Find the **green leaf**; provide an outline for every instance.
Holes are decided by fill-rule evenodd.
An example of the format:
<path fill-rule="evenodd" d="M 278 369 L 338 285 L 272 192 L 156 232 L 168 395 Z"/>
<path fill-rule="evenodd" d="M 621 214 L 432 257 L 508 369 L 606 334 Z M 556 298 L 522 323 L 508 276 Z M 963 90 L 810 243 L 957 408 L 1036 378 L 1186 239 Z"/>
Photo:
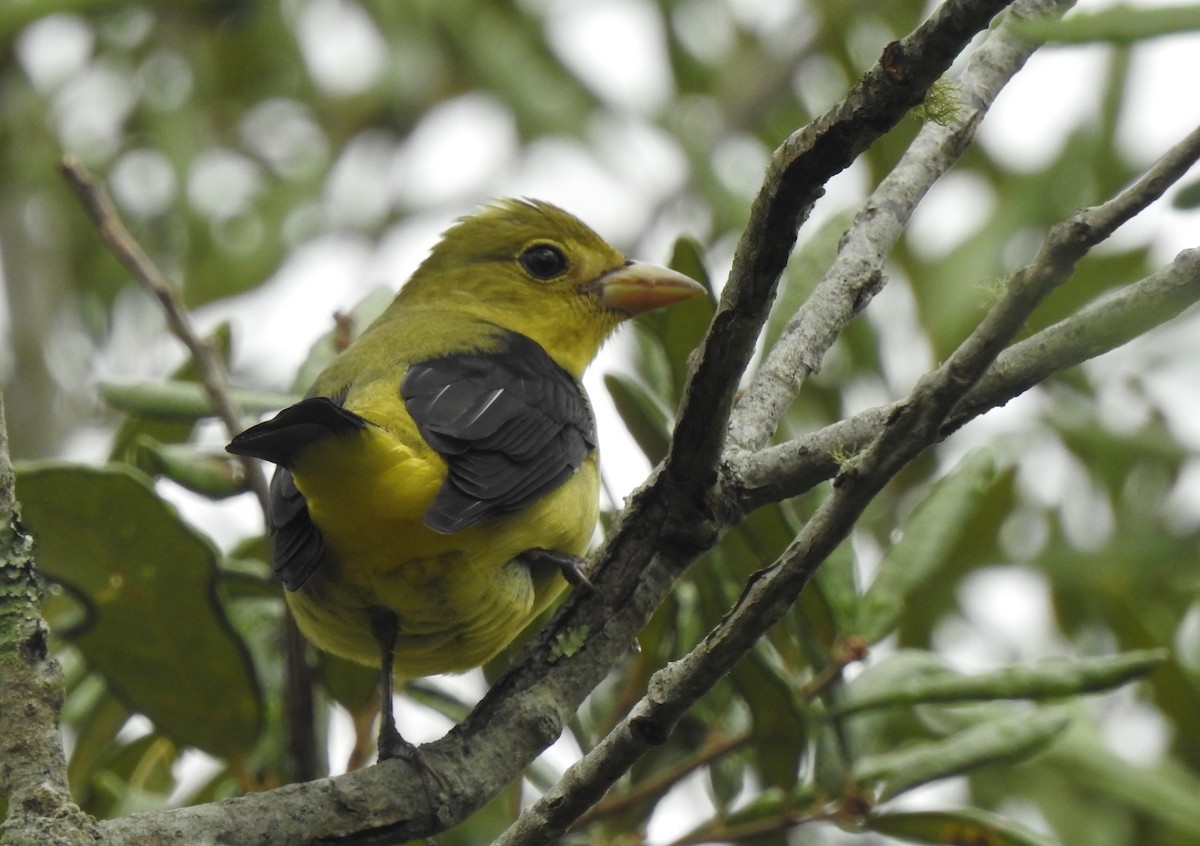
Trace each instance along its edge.
<path fill-rule="evenodd" d="M 1175 477 L 1190 458 L 1190 451 L 1174 437 L 1163 419 L 1152 419 L 1135 431 L 1120 434 L 1094 420 L 1061 423 L 1056 429 L 1064 445 L 1084 463 L 1093 478 L 1102 483 L 1115 502 L 1128 493 L 1128 486 L 1140 471 L 1150 467 L 1163 469 L 1163 489 L 1158 492 L 1158 499 L 1165 498 Z M 1156 517 L 1161 511 L 1162 503 L 1138 488 L 1135 501 L 1128 503 L 1128 511 L 1134 511 L 1139 507 Z"/>
<path fill-rule="evenodd" d="M 704 262 L 704 248 L 696 239 L 684 236 L 677 239 L 674 244 L 671 257 L 668 263 L 669 267 L 688 276 L 702 285 L 711 293 L 713 289 L 710 275 Z"/>
<path fill-rule="evenodd" d="M 693 239 L 681 238 L 676 241 L 670 263 L 672 268 L 688 275 L 705 286 L 710 292 L 710 296 L 699 296 L 674 305 L 670 308 L 653 311 L 636 319 L 637 337 L 643 346 L 652 346 L 661 357 L 653 356 L 666 370 L 660 374 L 657 367 L 639 368 L 657 395 L 673 407 L 678 404 L 687 375 L 689 355 L 703 340 L 716 309 L 710 281 L 702 261 L 702 249 Z"/>
<path fill-rule="evenodd" d="M 817 571 L 812 582 L 803 593 L 815 592 L 823 601 L 834 635 L 853 631 L 852 617 L 858 613 L 859 597 L 852 544 L 844 540 L 830 555 Z M 801 602 L 805 601 L 802 594 Z"/>
<path fill-rule="evenodd" d="M 929 651 L 909 648 L 899 650 L 879 660 L 874 660 L 850 684 L 848 690 L 854 699 L 879 697 L 907 681 L 951 677 L 955 675 L 953 671 L 947 668 L 940 658 Z"/>
<path fill-rule="evenodd" d="M 119 731 L 129 718 L 130 714 L 129 708 L 104 688 L 94 703 L 80 717 L 70 720 L 70 724 L 77 732 L 68 767 L 69 782 L 72 786 L 72 794 L 84 809 L 91 813 L 101 813 L 100 809 L 92 807 L 91 800 L 92 787 L 90 782 L 94 774 L 105 766 L 117 747 L 114 741 Z"/>
<path fill-rule="evenodd" d="M 462 722 L 469 714 L 475 703 L 465 701 L 452 692 L 441 689 L 422 680 L 411 680 L 404 685 L 404 693 L 405 697 L 438 713 L 454 723 Z"/>
<path fill-rule="evenodd" d="M 970 454 L 925 497 L 905 524 L 900 539 L 890 546 L 877 575 L 861 600 L 853 631 L 874 644 L 895 630 L 911 596 L 946 564 L 949 555 L 971 528 L 973 515 L 998 476 L 992 454 L 985 450 Z"/>
<path fill-rule="evenodd" d="M 1129 4 L 1120 4 L 1092 12 L 1077 12 L 1059 20 L 1045 18 L 1020 20 L 1018 31 L 1028 37 L 1054 42 L 1079 44 L 1100 41 L 1124 44 L 1155 37 L 1189 32 L 1200 29 L 1200 5 L 1146 7 L 1135 7 Z"/>
<path fill-rule="evenodd" d="M 1014 714 L 969 727 L 944 739 L 920 743 L 892 752 L 861 758 L 855 764 L 852 775 L 854 782 L 864 787 L 876 783 L 880 785 L 880 802 L 889 799 L 929 782 L 965 774 L 981 767 L 1007 765 L 1023 760 L 1039 752 L 1067 728 L 1071 719 L 1064 710 L 1056 708 Z"/>
<path fill-rule="evenodd" d="M 485 805 L 462 822 L 439 834 L 436 841 L 440 846 L 476 846 L 483 843 L 491 843 L 512 824 L 521 808 L 521 779 L 515 779 L 509 786 L 490 799 Z"/>
<path fill-rule="evenodd" d="M 955 845 L 966 844 L 973 846 L 1059 846 L 1058 842 L 1033 831 L 1022 825 L 990 812 L 978 809 L 960 809 L 951 811 L 926 811 L 906 813 L 884 813 L 872 815 L 863 822 L 864 829 L 914 843 Z"/>
<path fill-rule="evenodd" d="M 1194 180 L 1179 187 L 1172 196 L 1172 207 L 1181 210 L 1188 210 L 1200 207 L 1200 180 Z"/>
<path fill-rule="evenodd" d="M 192 246 L 188 260 L 190 272 L 181 293 L 188 308 L 196 309 L 200 306 L 254 289 L 277 270 L 285 255 L 285 246 L 278 237 L 264 237 L 273 227 L 271 218 L 280 219 L 285 201 L 281 196 L 268 197 L 261 206 L 229 218 L 216 218 L 203 214 L 192 213 L 182 220 L 187 223 L 187 232 L 181 236 Z M 264 204 L 270 200 L 275 212 Z"/>
<path fill-rule="evenodd" d="M 334 655 L 321 651 L 318 655 L 319 672 L 323 686 L 331 696 L 353 714 L 360 714 L 379 707 L 379 671 Z"/>
<path fill-rule="evenodd" d="M 106 817 L 123 816 L 135 812 L 161 808 L 165 799 L 175 786 L 172 768 L 178 757 L 178 751 L 174 743 L 162 735 L 152 732 L 115 748 L 107 763 L 93 775 L 96 799 Z"/>
<path fill-rule="evenodd" d="M 448 59 L 458 77 L 455 82 L 463 89 L 478 89 L 492 92 L 508 106 L 517 122 L 522 138 L 532 138 L 545 134 L 579 135 L 600 102 L 599 98 L 565 66 L 551 49 L 540 28 L 529 26 L 516 4 L 468 0 L 470 2 L 425 4 L 438 21 L 439 39 L 451 53 Z M 403 32 L 410 27 L 411 12 L 405 10 Z M 375 9 L 383 9 L 393 4 L 375 4 Z"/>
<path fill-rule="evenodd" d="M 1031 666 L 1020 666 L 969 676 L 955 674 L 951 672 L 901 677 L 865 695 L 855 695 L 856 683 L 850 685 L 851 697 L 830 710 L 830 716 L 840 716 L 882 707 L 902 707 L 934 702 L 960 702 L 1008 699 L 1042 700 L 1110 690 L 1144 676 L 1167 660 L 1168 654 L 1165 649 L 1135 651 L 1113 656 L 1093 658 L 1047 660 Z"/>
<path fill-rule="evenodd" d="M 780 787 L 789 794 L 797 782 L 801 756 L 806 746 L 807 730 L 804 707 L 795 690 L 770 663 L 762 653 L 762 649 L 757 648 L 750 651 L 735 667 L 730 674 L 730 680 L 750 710 L 753 723 L 753 750 L 760 764 L 759 769 L 766 786 Z"/>
<path fill-rule="evenodd" d="M 720 816 L 725 814 L 739 803 L 739 799 L 743 795 L 749 773 L 744 755 L 723 755 L 710 763 L 707 768 L 708 789 Z"/>
<path fill-rule="evenodd" d="M 953 677 L 954 673 L 946 667 L 938 657 L 926 650 L 914 649 L 901 649 L 881 660 L 874 660 L 851 682 L 844 686 L 836 703 L 838 710 L 830 719 L 840 720 L 844 730 L 850 737 L 852 749 L 859 753 L 891 747 L 894 742 L 891 732 L 893 712 L 880 709 L 860 710 L 849 720 L 841 721 L 841 707 L 853 710 L 856 701 L 886 697 L 894 689 L 925 680 Z"/>
<path fill-rule="evenodd" d="M 1091 726 L 1078 723 L 1061 741 L 1048 751 L 1043 761 L 1045 767 L 1062 773 L 1069 781 L 1107 805 L 1124 806 L 1137 813 L 1140 818 L 1158 821 L 1178 834 L 1178 839 L 1162 839 L 1163 843 L 1200 843 L 1200 804 L 1195 800 L 1200 794 L 1200 780 L 1195 771 L 1170 758 L 1152 766 L 1137 766 L 1109 751 L 1105 742 Z"/>
<path fill-rule="evenodd" d="M 833 796 L 842 794 L 848 782 L 848 772 L 851 754 L 845 742 L 846 734 L 841 726 L 829 722 L 813 724 L 813 759 L 812 781 L 822 793 Z"/>
<path fill-rule="evenodd" d="M 777 788 L 768 787 L 728 815 L 703 821 L 679 838 L 678 843 L 732 842 L 732 835 L 737 834 L 743 828 L 750 830 L 779 830 L 779 822 L 797 802 L 811 798 L 806 795 L 799 800 Z"/>
<path fill-rule="evenodd" d="M 651 464 L 655 465 L 665 458 L 670 442 L 671 427 L 673 422 L 671 415 L 662 405 L 640 382 L 620 374 L 610 373 L 604 375 L 604 383 L 625 426 Z"/>
<path fill-rule="evenodd" d="M 180 519 L 175 509 L 158 497 L 141 474 L 119 466 L 97 468 L 49 462 L 22 466 L 18 484 L 25 521 L 38 539 L 39 563 L 46 574 L 74 594 L 88 607 L 88 618 L 81 627 L 63 634 L 78 646 L 90 666 L 103 674 L 114 693 L 131 708 L 143 713 L 178 742 L 236 760 L 246 755 L 262 727 L 263 699 L 243 641 L 234 633 L 216 596 L 218 554 L 208 539 Z"/>
<path fill-rule="evenodd" d="M 171 421 L 194 421 L 214 416 L 215 410 L 203 386 L 194 382 L 167 381 L 155 383 L 106 383 L 100 385 L 100 392 L 104 399 L 119 410 L 128 414 Z M 245 413 L 260 413 L 274 410 L 295 403 L 298 397 L 282 394 L 275 394 L 235 389 L 229 393 Z"/>
<path fill-rule="evenodd" d="M 160 475 L 193 492 L 214 500 L 226 498 L 244 492 L 246 488 L 241 464 L 237 459 L 224 453 L 201 452 L 191 445 L 181 444 L 162 444 L 146 436 L 139 436 L 137 440 L 138 453 L 141 459 L 136 466 L 154 475 Z"/>

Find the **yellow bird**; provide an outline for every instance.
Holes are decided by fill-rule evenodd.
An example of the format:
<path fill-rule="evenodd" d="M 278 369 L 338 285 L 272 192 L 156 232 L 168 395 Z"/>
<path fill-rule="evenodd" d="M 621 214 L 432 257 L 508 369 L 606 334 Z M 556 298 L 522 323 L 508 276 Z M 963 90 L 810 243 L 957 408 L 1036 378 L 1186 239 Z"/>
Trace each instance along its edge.
<path fill-rule="evenodd" d="M 381 316 L 322 372 L 305 399 L 235 437 L 226 449 L 278 464 L 271 486 L 269 527 L 273 540 L 273 566 L 301 631 L 321 649 L 381 669 L 383 712 L 379 738 L 380 759 L 412 752 L 395 728 L 391 698 L 393 674 L 403 679 L 466 670 L 492 659 L 559 595 L 588 548 L 598 517 L 597 437 L 594 416 L 580 380 L 586 367 L 622 319 L 705 293 L 702 286 L 673 270 L 628 260 L 575 217 L 544 202 L 503 199 L 451 227 Z"/>

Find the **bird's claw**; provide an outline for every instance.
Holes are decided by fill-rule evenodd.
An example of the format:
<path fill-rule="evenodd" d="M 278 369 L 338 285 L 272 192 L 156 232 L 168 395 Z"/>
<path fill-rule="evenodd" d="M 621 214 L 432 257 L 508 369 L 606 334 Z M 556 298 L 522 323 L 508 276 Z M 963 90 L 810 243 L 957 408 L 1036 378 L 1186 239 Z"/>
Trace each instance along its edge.
<path fill-rule="evenodd" d="M 385 722 L 380 729 L 377 743 L 378 747 L 378 761 L 382 762 L 386 760 L 399 759 L 406 761 L 423 773 L 433 778 L 441 789 L 445 790 L 449 787 L 443 776 L 427 762 L 417 746 L 404 738 L 393 725 L 389 725 Z"/>
<path fill-rule="evenodd" d="M 606 598 L 604 592 L 593 583 L 583 571 L 581 565 L 586 563 L 586 559 L 555 550 L 538 548 L 528 550 L 520 556 L 530 563 L 546 563 L 558 568 L 567 582 L 577 588 L 584 588 L 597 595 Z"/>

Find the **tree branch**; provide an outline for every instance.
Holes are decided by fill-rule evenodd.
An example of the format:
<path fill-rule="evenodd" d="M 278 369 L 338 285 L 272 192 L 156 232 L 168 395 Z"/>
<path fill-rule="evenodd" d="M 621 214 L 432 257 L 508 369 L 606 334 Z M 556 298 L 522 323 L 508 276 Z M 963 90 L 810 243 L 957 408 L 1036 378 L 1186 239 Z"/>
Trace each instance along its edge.
<path fill-rule="evenodd" d="M 1032 357 L 1032 351 L 1040 349 L 1065 367 L 1111 348 L 1128 339 L 1130 328 L 1151 326 L 1171 307 L 1192 301 L 1194 285 L 1180 269 L 1189 267 L 1194 258 L 1193 251 L 1183 253 L 1169 270 L 1157 273 L 1115 298 L 1106 299 L 1013 347 L 1008 356 L 998 360 L 999 349 L 1020 330 L 1032 309 L 1047 293 L 1067 278 L 1075 263 L 1091 247 L 1107 238 L 1118 226 L 1143 210 L 1200 159 L 1200 127 L 1195 130 L 1166 152 L 1145 174 L 1109 201 L 1099 206 L 1080 210 L 1050 231 L 1035 261 L 1009 278 L 1004 296 L 972 334 L 936 374 L 956 374 L 956 381 L 969 380 L 962 392 L 944 380 L 938 390 L 958 394 L 936 423 L 941 438 L 978 414 L 1018 394 L 1049 373 L 1056 362 L 1052 358 Z M 911 398 L 883 410 L 875 410 L 833 427 L 822 437 L 837 442 L 833 448 L 845 455 L 852 451 L 852 433 L 864 425 L 884 437 L 898 417 L 910 413 Z M 760 455 L 745 467 L 747 478 L 732 485 L 742 489 L 741 501 L 755 501 L 744 492 L 764 487 L 755 481 L 766 467 Z M 783 454 L 804 460 L 813 456 L 812 445 L 784 445 Z M 1095 335 L 1088 331 L 1084 314 L 1101 321 Z M 1136 307 L 1137 319 L 1121 309 Z M 987 369 L 995 374 L 988 380 L 979 377 Z M 782 473 L 795 480 L 797 475 L 789 470 Z M 978 361 L 987 361 L 981 370 Z"/>
<path fill-rule="evenodd" d="M 647 694 L 619 725 L 566 773 L 560 782 L 526 810 L 499 842 L 505 846 L 528 846 L 554 841 L 652 746 L 660 744 L 687 710 L 740 660 L 790 608 L 817 568 L 847 536 L 866 506 L 903 467 L 940 439 L 950 413 L 987 370 L 1001 350 L 1021 328 L 1039 302 L 1069 277 L 1080 257 L 1164 192 L 1200 155 L 1200 129 L 1164 155 L 1146 174 L 1105 204 L 1075 212 L 1068 220 L 1052 228 L 1034 262 L 1012 275 L 1004 293 L 971 334 L 941 367 L 924 377 L 911 394 L 883 423 L 870 446 L 842 466 L 832 493 L 776 562 L 752 577 L 735 606 L 691 652 L 651 676 Z"/>
<path fill-rule="evenodd" d="M 597 581 L 612 605 L 595 595 L 572 597 L 546 630 L 462 725 L 421 754 L 445 778 L 449 790 L 429 783 L 403 761 L 392 761 L 354 773 L 195 808 L 138 814 L 101 824 L 104 843 L 192 843 L 200 833 L 211 843 L 393 842 L 442 830 L 474 811 L 560 733 L 563 723 L 624 650 L 681 571 L 717 536 L 722 526 L 695 510 L 698 491 L 711 488 L 725 426 L 735 382 L 744 368 L 798 227 L 827 178 L 891 125 L 917 93 L 942 71 L 975 29 L 983 25 L 1002 4 L 951 0 L 934 15 L 943 23 L 945 41 L 933 45 L 910 38 L 889 47 L 873 85 L 859 85 L 847 102 L 783 145 L 768 175 L 769 186 L 755 203 L 755 235 L 746 238 L 705 349 L 697 362 L 670 464 L 636 495 L 599 562 Z M 781 560 L 751 581 L 736 610 L 706 641 L 692 663 L 677 662 L 654 676 L 648 697 L 606 742 L 641 750 L 666 738 L 674 709 L 685 708 L 754 641 L 759 610 L 782 615 L 818 563 L 852 524 L 863 506 L 907 458 L 893 456 L 895 437 L 917 454 L 943 431 L 950 411 L 1010 337 L 1011 313 L 988 324 L 987 334 L 930 377 L 877 433 L 876 443 L 847 469 L 830 499 Z M 584 647 L 569 655 L 553 648 L 556 635 L 585 633 Z M 1053 269 L 1069 273 L 1073 260 L 1055 250 L 1060 260 Z M 1027 297 L 1016 297 L 1008 311 L 1033 308 Z M 1047 286 L 1044 276 L 1013 281 L 1039 288 Z M 625 771 L 617 755 L 603 760 L 617 774 Z M 537 836 L 554 836 L 551 824 Z"/>
<path fill-rule="evenodd" d="M 719 525 L 696 511 L 698 493 L 712 486 L 731 395 L 765 315 L 800 222 L 821 190 L 821 184 L 897 121 L 1004 4 L 1001 0 L 948 0 L 912 35 L 887 47 L 882 62 L 871 70 L 839 106 L 785 143 L 777 154 L 739 255 L 737 274 L 730 284 L 694 375 L 669 475 L 659 472 L 633 498 L 590 574 L 603 593 L 571 596 L 510 672 L 500 678 L 470 716 L 441 740 L 422 748 L 423 759 L 443 776 L 450 790 L 438 791 L 403 761 L 389 761 L 359 772 L 194 808 L 138 814 L 101 824 L 106 843 L 185 843 L 198 830 L 212 843 L 380 843 L 430 835 L 461 820 L 482 805 L 560 734 L 564 723 L 626 650 L 683 569 L 718 538 Z M 555 648 L 557 637 L 585 633 L 584 647 L 568 655 Z M 692 484 L 697 477 L 708 480 L 703 488 Z"/>
<path fill-rule="evenodd" d="M 1007 349 L 979 382 L 955 408 L 944 426 L 944 435 L 953 432 L 970 420 L 1022 393 L 1055 373 L 1111 350 L 1176 317 L 1200 300 L 1200 248 L 1180 252 L 1171 264 L 1151 275 L 1089 305 L 1076 314 Z"/>
<path fill-rule="evenodd" d="M 968 17 L 977 28 L 1007 4 L 945 4 L 908 38 L 888 46 L 879 64 L 870 70 L 843 102 L 786 141 L 776 152 L 754 206 L 719 307 L 686 387 L 681 416 L 662 475 L 652 483 L 652 490 L 676 491 L 675 504 L 667 503 L 668 527 L 677 520 L 718 532 L 723 526 L 696 502 L 696 492 L 712 489 L 735 387 L 748 362 L 800 225 L 821 193 L 826 180 L 849 164 L 884 128 L 882 122 L 893 123 L 918 100 L 966 42 L 961 40 L 943 65 L 937 58 L 921 69 L 907 67 L 908 56 L 926 59 L 942 55 L 952 38 L 963 36 Z M 560 834 L 651 746 L 663 741 L 683 711 L 657 713 L 654 720 L 636 710 L 538 802 L 524 813 L 500 842 L 507 844 L 548 843 Z M 680 539 L 667 531 L 669 556 L 690 562 L 692 557 L 676 552 L 696 535 Z M 861 98 L 872 104 L 877 96 L 885 103 L 877 112 L 862 108 Z M 877 94 L 918 80 L 917 87 Z M 644 703 L 654 699 L 654 682 Z"/>
<path fill-rule="evenodd" d="M 1200 299 L 1200 248 L 1180 252 L 1172 264 L 1089 305 L 1073 315 L 1004 350 L 980 380 L 955 407 L 941 429 L 944 437 L 987 411 L 1004 404 L 1061 371 L 1112 350 L 1174 318 Z M 746 514 L 768 503 L 794 497 L 835 476 L 843 459 L 862 450 L 878 435 L 887 420 L 899 412 L 902 401 L 867 410 L 798 439 L 750 453 L 742 452 L 730 459 L 725 468 L 729 484 L 726 492 Z"/>
<path fill-rule="evenodd" d="M 70 846 L 95 843 L 95 821 L 81 811 L 70 796 L 59 722 L 65 693 L 61 666 L 48 654 L 49 631 L 39 612 L 42 593 L 35 566 L 32 537 L 21 527 L 15 491 L 15 474 L 9 455 L 2 397 L 0 393 L 0 794 L 8 798 L 8 815 L 0 826 L 0 840 L 7 846 Z"/>
<path fill-rule="evenodd" d="M 887 45 L 879 62 L 869 70 L 839 104 L 788 138 L 773 154 L 762 188 L 752 204 L 750 218 L 735 253 L 732 269 L 705 343 L 695 359 L 665 470 L 681 490 L 706 491 L 712 487 L 725 438 L 734 394 L 751 357 L 800 227 L 831 177 L 848 167 L 868 146 L 922 100 L 929 86 L 940 77 L 974 34 L 1010 3 L 997 0 L 948 0 L 906 38 Z"/>
<path fill-rule="evenodd" d="M 1020 70 L 1039 44 L 1019 35 L 1022 19 L 1060 17 L 1075 0 L 1021 0 L 973 53 L 957 83 L 961 104 L 952 121 L 943 125 L 927 121 L 898 163 L 866 200 L 840 243 L 836 260 L 789 323 L 737 404 L 728 438 L 735 447 L 748 450 L 762 449 L 806 378 L 819 369 L 823 357 L 847 324 L 859 314 L 886 283 L 882 270 L 887 254 L 902 235 L 914 210 L 934 183 L 954 164 L 974 138 L 976 129 L 1003 86 Z"/>

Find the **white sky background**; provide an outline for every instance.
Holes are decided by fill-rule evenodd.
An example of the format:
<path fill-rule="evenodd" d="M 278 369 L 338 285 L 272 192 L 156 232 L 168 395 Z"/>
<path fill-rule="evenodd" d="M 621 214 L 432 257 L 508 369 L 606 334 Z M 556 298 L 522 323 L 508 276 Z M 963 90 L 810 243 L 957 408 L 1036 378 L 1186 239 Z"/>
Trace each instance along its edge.
<path fill-rule="evenodd" d="M 646 261 L 665 262 L 673 238 L 694 223 L 680 215 L 677 229 L 646 232 L 648 211 L 688 183 L 687 163 L 650 120 L 673 93 L 657 9 L 646 0 L 547 0 L 547 34 L 554 47 L 617 113 L 588 127 L 601 152 L 567 139 L 541 140 L 522 153 L 508 111 L 485 94 L 468 94 L 434 108 L 396 153 L 388 144 L 361 138 L 352 151 L 324 151 L 295 115 L 263 115 L 288 128 L 280 155 L 342 157 L 319 208 L 308 209 L 295 225 L 329 230 L 294 252 L 265 286 L 196 315 L 203 326 L 233 320 L 240 367 L 262 386 L 284 390 L 335 310 L 347 310 L 376 286 L 398 287 L 452 219 L 493 196 L 532 196 L 551 201 L 579 215 L 608 239 Z M 981 128 L 979 143 L 1009 166 L 1033 169 L 1052 159 L 1079 118 L 1097 111 L 1103 48 L 1056 47 L 1040 50 L 1002 95 Z M 1033 571 L 1000 568 L 976 574 L 965 589 L 963 618 L 949 622 L 938 639 L 951 661 L 969 670 L 1053 653 L 1045 582 Z M 1135 47 L 1133 81 L 1119 136 L 1124 149 L 1146 164 L 1200 122 L 1200 98 L 1178 96 L 1181 84 L 1193 92 L 1200 77 L 1200 36 L 1177 36 Z M 372 84 L 386 65 L 385 45 L 359 7 L 341 0 L 302 0 L 296 3 L 298 32 L 310 73 L 331 94 L 351 94 Z M 970 178 L 951 175 L 930 195 L 912 224 L 915 235 L 930 252 L 947 251 L 987 222 L 988 202 Z M 648 467 L 615 415 L 600 380 L 604 372 L 623 368 L 619 344 L 611 344 L 585 379 L 599 416 L 604 473 L 612 488 L 623 496 L 643 480 Z M 86 32 L 62 18 L 32 33 L 17 52 L 38 86 L 53 86 L 87 61 L 91 48 Z M 795 13 L 796 5 L 786 0 L 703 0 L 694 38 L 719 51 L 723 14 L 770 29 Z M 1174 211 L 1161 201 L 1128 227 L 1134 236 L 1152 234 L 1159 263 L 1198 241 L 1200 213 Z M 101 354 L 101 377 L 115 379 L 157 375 L 145 344 L 161 342 L 161 328 L 128 316 L 126 337 Z M 178 187 L 150 155 L 113 174 L 114 190 L 151 209 L 178 189 L 199 193 L 204 180 Z M 238 511 L 180 496 L 184 511 L 225 544 L 260 529 L 260 519 L 248 501 Z M 766 165 L 765 151 L 731 141 L 714 150 L 722 173 L 750 199 Z M 1162 389 L 1160 398 L 1185 442 L 1200 447 L 1200 407 L 1171 404 L 1195 392 L 1200 365 L 1181 364 L 1175 377 L 1190 390 Z M 686 809 L 703 800 L 703 788 L 693 785 L 672 795 L 650 829 L 652 843 L 669 840 L 695 819 Z M 80 133 L 105 135 L 105 122 L 120 118 L 122 95 L 100 77 L 83 91 L 110 98 L 110 111 L 65 117 Z M 853 167 L 832 182 L 810 225 L 855 203 L 866 189 Z M 408 217 L 375 243 L 340 225 L 420 206 L 434 210 Z M 1005 416 L 1029 413 L 1020 401 L 967 427 L 963 448 L 1011 427 Z M 253 176 L 240 171 L 237 159 L 214 157 L 208 175 L 253 194 Z M 1164 743 L 1162 727 L 1143 718 L 1138 736 L 1142 755 Z M 910 382 L 930 363 L 901 354 L 891 380 Z M 99 437 L 74 443 L 72 453 L 93 459 L 104 454 Z M 876 306 L 905 311 L 904 293 L 888 289 Z M 1200 494 L 1181 493 L 1181 511 L 1200 512 Z M 843 91 L 814 82 L 812 97 L 840 97 Z M 1068 485 L 1071 468 L 1052 463 L 1050 476 Z M 913 333 L 901 327 L 891 341 L 904 352 Z M 237 191 L 206 198 L 213 203 L 239 203 Z M 1113 368 L 1136 366 L 1136 360 L 1122 352 Z M 1097 9 L 1109 2 L 1082 0 L 1078 9 Z M 620 61 L 613 61 L 613 43 L 622 43 Z M 480 689 L 478 678 L 455 681 Z M 727 267 L 709 268 L 719 280 Z"/>

